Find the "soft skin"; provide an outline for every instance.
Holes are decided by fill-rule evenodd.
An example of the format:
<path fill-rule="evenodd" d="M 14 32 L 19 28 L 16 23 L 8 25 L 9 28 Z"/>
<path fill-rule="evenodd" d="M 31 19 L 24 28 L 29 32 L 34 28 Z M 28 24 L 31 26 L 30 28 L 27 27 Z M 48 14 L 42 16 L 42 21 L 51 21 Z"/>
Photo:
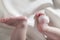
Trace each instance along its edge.
<path fill-rule="evenodd" d="M 47 36 L 47 40 L 60 40 L 60 29 L 58 28 L 57 28 L 50 26 L 45 22 L 45 23 L 41 21 L 45 21 L 46 20 L 42 20 L 39 22 L 38 18 L 39 20 L 39 16 L 44 15 L 46 14 L 41 13 L 37 13 L 34 18 L 35 18 L 36 28 L 37 26 L 38 31 Z"/>
<path fill-rule="evenodd" d="M 15 28 L 12 33 L 11 38 L 11 40 L 26 40 L 26 36 L 27 28 L 27 18 L 22 16 L 18 17 L 14 17 L 10 18 L 4 18 L 0 19 L 0 23 L 4 23 L 12 27 L 16 27 Z"/>

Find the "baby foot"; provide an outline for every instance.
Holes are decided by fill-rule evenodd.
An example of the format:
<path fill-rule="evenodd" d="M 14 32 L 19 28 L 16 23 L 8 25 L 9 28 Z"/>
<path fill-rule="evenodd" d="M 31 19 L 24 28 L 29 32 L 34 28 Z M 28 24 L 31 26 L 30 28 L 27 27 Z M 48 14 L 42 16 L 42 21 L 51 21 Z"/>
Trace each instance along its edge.
<path fill-rule="evenodd" d="M 24 27 L 25 23 L 26 25 L 27 19 L 28 18 L 21 16 L 20 17 L 16 17 L 8 18 L 2 18 L 0 19 L 0 23 L 4 23 L 11 26 L 18 27 L 19 26 Z"/>

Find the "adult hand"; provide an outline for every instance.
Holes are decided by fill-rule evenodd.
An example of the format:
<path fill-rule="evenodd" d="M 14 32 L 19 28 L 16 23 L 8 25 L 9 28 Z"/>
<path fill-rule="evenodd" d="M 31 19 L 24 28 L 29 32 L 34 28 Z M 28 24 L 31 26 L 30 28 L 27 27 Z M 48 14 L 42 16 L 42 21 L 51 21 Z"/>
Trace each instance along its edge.
<path fill-rule="evenodd" d="M 43 23 L 47 20 L 44 20 L 44 19 L 40 21 L 38 20 L 39 18 L 39 16 L 44 15 L 46 14 L 41 13 L 37 13 L 35 16 L 35 21 L 38 31 L 41 32 L 41 33 L 46 35 L 47 36 L 47 40 L 60 40 L 60 29 L 58 28 L 52 27 L 47 24 Z"/>

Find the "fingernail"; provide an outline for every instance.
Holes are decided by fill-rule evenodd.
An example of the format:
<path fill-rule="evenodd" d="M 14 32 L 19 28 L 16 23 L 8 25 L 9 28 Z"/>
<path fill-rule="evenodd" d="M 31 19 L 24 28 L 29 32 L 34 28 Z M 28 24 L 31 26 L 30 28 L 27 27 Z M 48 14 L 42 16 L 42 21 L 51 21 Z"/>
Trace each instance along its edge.
<path fill-rule="evenodd" d="M 48 23 L 49 23 L 49 17 L 45 15 L 42 15 L 38 18 L 39 22 Z"/>

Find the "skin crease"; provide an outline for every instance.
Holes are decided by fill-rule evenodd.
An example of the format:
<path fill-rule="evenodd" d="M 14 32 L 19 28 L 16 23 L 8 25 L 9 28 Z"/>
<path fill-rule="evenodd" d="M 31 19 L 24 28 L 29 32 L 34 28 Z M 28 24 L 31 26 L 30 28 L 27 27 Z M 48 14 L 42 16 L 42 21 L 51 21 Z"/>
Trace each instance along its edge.
<path fill-rule="evenodd" d="M 26 36 L 27 28 L 27 18 L 22 16 L 18 17 L 14 17 L 10 18 L 4 18 L 0 19 L 0 23 L 4 23 L 11 26 L 15 27 L 15 28 L 12 33 L 11 38 L 11 40 L 26 40 Z"/>
<path fill-rule="evenodd" d="M 27 26 L 26 22 L 27 24 L 27 18 L 26 18 L 22 16 L 18 17 L 14 17 L 10 18 L 4 18 L 0 19 L 0 23 L 4 23 L 11 26 L 15 27 L 15 30 L 14 28 L 13 32 L 11 36 L 11 40 L 26 40 L 26 36 Z M 40 17 L 38 16 L 44 15 L 46 15 L 42 13 L 38 13 L 34 15 L 36 16 L 33 18 L 35 18 L 35 22 L 37 26 L 38 31 L 41 32 L 41 33 L 46 35 L 47 36 L 47 40 L 60 40 L 60 29 L 53 27 L 48 26 L 48 23 L 47 25 L 41 22 L 40 24 L 38 18 Z"/>
<path fill-rule="evenodd" d="M 44 15 L 46 14 L 40 13 L 36 13 L 35 17 L 34 17 L 37 28 L 40 33 L 41 31 L 41 33 L 46 35 L 47 36 L 47 40 L 60 40 L 60 29 L 53 27 L 49 26 L 48 24 L 44 23 L 41 21 L 41 24 L 38 19 L 40 17 L 38 16 Z"/>

